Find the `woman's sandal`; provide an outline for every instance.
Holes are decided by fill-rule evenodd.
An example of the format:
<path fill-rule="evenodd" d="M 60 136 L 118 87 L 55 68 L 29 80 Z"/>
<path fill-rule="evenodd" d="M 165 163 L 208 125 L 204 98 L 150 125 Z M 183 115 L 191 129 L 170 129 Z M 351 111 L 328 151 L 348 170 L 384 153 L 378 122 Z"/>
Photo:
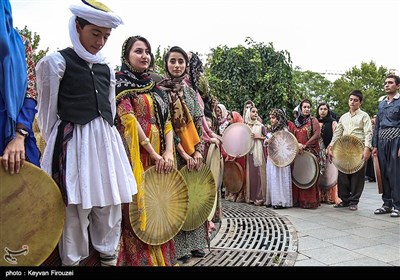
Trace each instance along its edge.
<path fill-rule="evenodd" d="M 349 205 L 345 203 L 341 202 L 339 203 L 334 205 L 333 207 L 336 208 L 342 208 L 350 206 Z"/>
<path fill-rule="evenodd" d="M 374 213 L 375 214 L 387 214 L 392 212 L 391 208 L 383 206 L 384 207 L 381 207 L 375 210 Z"/>

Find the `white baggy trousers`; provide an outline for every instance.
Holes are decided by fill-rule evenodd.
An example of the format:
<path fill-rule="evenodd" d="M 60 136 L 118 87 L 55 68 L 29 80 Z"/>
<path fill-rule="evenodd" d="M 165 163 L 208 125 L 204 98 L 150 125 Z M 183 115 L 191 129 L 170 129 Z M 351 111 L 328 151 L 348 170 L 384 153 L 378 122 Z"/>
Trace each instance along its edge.
<path fill-rule="evenodd" d="M 89 232 L 90 234 L 90 240 L 95 250 L 104 256 L 111 256 L 115 254 L 118 246 L 121 232 L 121 219 L 122 221 L 121 205 L 114 205 L 102 207 L 93 207 L 89 209 L 83 209 L 81 204 L 74 204 L 66 206 L 66 217 L 63 232 L 59 244 L 59 249 L 62 265 L 67 266 L 76 266 L 81 261 L 89 256 Z"/>

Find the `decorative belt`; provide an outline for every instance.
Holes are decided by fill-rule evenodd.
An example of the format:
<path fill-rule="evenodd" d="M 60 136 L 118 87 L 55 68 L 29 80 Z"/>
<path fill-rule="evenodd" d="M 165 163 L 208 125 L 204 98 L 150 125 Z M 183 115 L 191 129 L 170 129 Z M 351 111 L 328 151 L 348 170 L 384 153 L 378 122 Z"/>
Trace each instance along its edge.
<path fill-rule="evenodd" d="M 400 137 L 400 128 L 388 128 L 384 129 L 380 129 L 379 132 L 379 138 L 382 139 L 388 140 Z"/>

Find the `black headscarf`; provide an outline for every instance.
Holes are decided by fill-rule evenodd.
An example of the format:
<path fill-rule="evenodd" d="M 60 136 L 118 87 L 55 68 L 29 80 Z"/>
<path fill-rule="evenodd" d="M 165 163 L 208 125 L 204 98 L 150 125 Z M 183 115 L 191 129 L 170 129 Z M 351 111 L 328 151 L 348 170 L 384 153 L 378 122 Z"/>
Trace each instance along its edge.
<path fill-rule="evenodd" d="M 323 102 L 318 105 L 317 110 L 317 118 L 319 122 L 323 124 L 321 128 L 321 137 L 326 148 L 329 145 L 333 136 L 333 131 L 332 122 L 336 120 L 332 118 L 332 117 L 329 105 L 327 103 Z M 322 118 L 319 114 L 319 108 L 324 105 L 328 108 L 328 112 L 326 116 Z"/>
<path fill-rule="evenodd" d="M 151 95 L 153 100 L 154 111 L 156 115 L 156 120 L 161 132 L 163 132 L 168 118 L 168 106 L 169 102 L 166 93 L 160 89 L 149 74 L 145 72 L 141 73 L 132 67 L 127 60 L 127 56 L 129 56 L 129 50 L 127 49 L 133 46 L 134 41 L 143 41 L 148 47 L 151 52 L 151 46 L 146 39 L 140 36 L 133 36 L 125 40 L 122 49 L 122 54 L 121 61 L 122 59 L 121 71 L 116 73 L 116 96 L 117 94 L 116 102 L 118 106 L 122 99 L 134 97 L 135 95 L 147 93 Z M 165 140 L 162 133 L 160 133 L 161 145 L 161 150 L 165 151 Z M 156 94 L 165 104 L 161 104 L 155 97 Z"/>

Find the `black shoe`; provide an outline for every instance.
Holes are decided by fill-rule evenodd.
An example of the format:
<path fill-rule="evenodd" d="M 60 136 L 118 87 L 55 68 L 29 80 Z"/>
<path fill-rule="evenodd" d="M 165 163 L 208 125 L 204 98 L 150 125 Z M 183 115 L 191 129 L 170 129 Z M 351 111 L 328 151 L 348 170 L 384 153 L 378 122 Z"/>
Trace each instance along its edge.
<path fill-rule="evenodd" d="M 179 258 L 178 257 L 178 261 L 180 261 L 184 264 L 189 262 L 191 258 L 191 256 L 189 255 L 184 255 L 183 257 Z"/>
<path fill-rule="evenodd" d="M 196 250 L 192 250 L 191 253 L 193 257 L 197 257 L 201 258 L 205 256 L 205 254 L 204 250 L 198 249 Z"/>

